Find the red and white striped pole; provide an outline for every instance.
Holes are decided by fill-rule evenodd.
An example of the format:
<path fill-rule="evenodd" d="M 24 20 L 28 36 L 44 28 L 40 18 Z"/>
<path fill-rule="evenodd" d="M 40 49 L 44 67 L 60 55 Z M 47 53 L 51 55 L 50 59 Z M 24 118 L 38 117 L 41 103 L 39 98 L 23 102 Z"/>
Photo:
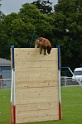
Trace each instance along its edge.
<path fill-rule="evenodd" d="M 12 87 L 11 85 L 12 89 L 11 87 L 11 94 L 12 92 L 11 97 L 11 101 L 13 101 L 13 124 L 16 124 L 16 97 L 15 84 L 15 66 L 14 53 L 14 45 L 11 46 L 12 52 L 12 58 L 11 56 L 12 60 Z"/>
<path fill-rule="evenodd" d="M 58 75 L 59 79 L 58 77 L 59 81 L 59 120 L 63 119 L 62 118 L 62 114 L 61 101 L 61 69 L 60 56 L 60 45 L 55 46 L 58 48 Z"/>
<path fill-rule="evenodd" d="M 11 78 L 11 88 L 10 101 L 10 115 L 9 124 L 11 124 L 13 121 L 13 113 L 12 115 L 13 109 L 13 98 L 12 100 L 13 94 L 13 71 L 11 69 L 11 75 L 12 73 Z"/>

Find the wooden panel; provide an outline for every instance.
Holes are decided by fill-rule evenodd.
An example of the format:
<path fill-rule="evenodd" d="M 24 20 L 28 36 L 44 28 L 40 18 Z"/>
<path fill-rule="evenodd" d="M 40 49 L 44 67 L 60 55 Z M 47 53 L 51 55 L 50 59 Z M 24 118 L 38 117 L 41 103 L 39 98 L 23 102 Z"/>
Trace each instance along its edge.
<path fill-rule="evenodd" d="M 57 66 L 57 61 L 53 62 L 55 61 L 49 61 L 51 60 L 47 61 L 42 60 L 44 61 L 37 61 L 36 59 L 33 61 L 28 61 L 30 60 L 23 62 L 15 62 L 15 64 L 17 68 L 22 68 L 20 69 L 25 68 L 30 68 L 28 67 L 33 68 L 35 67 L 36 68 L 52 68 L 52 67 L 56 68 Z M 45 64 L 44 65 L 44 63 L 45 63 Z M 23 65 L 23 66 L 22 67 L 22 65 Z"/>
<path fill-rule="evenodd" d="M 24 97 L 26 98 L 27 97 L 27 100 L 32 98 L 32 97 L 34 98 L 32 100 L 37 99 L 37 98 L 39 99 L 39 98 L 42 99 L 42 98 L 46 100 L 48 98 L 49 99 L 50 96 L 50 99 L 52 99 L 53 100 L 54 99 L 54 93 L 56 97 L 58 95 L 58 92 L 57 92 L 58 91 L 58 88 L 54 88 L 54 87 L 42 87 L 42 88 L 24 88 L 24 89 L 21 88 L 21 89 L 19 89 L 16 92 L 17 93 L 17 97 L 19 99 L 20 98 L 20 100 L 25 98 Z M 24 100 L 21 102 L 24 103 Z M 27 91 L 29 91 L 27 92 Z M 26 101 L 26 99 L 25 100 Z M 37 100 L 36 101 L 37 102 Z M 20 102 L 19 103 L 20 104 Z M 45 99 L 46 98 L 46 99 Z M 18 100 L 17 100 L 18 101 Z M 30 101 L 30 100 L 29 100 Z"/>
<path fill-rule="evenodd" d="M 32 96 L 31 98 L 25 98 L 24 96 L 22 100 L 20 96 L 19 99 L 16 99 L 17 102 L 16 103 L 20 105 L 20 104 L 28 104 L 28 103 L 31 104 L 31 103 L 34 103 L 35 104 L 35 103 L 41 103 L 42 102 L 42 103 L 45 103 L 45 102 L 50 102 L 50 101 L 54 103 L 56 102 L 58 103 L 58 99 L 56 98 L 58 96 L 56 95 L 56 97 L 51 97 L 51 96 L 50 97 L 47 96 L 47 97 L 44 97 L 43 98 L 41 97 L 41 98 L 40 97 L 33 98 Z M 28 113 L 28 110 L 27 113 Z M 19 103 L 21 103 L 19 104 Z M 58 108 L 57 109 L 58 109 Z"/>
<path fill-rule="evenodd" d="M 27 111 L 31 111 L 44 110 L 52 109 L 56 110 L 56 106 L 58 109 L 57 105 L 58 107 L 58 103 L 57 102 L 53 103 L 54 102 L 47 102 L 49 103 L 45 102 L 44 103 L 40 102 L 42 103 L 32 103 L 28 104 L 30 103 L 26 104 L 19 104 L 21 105 L 17 104 L 17 114 L 20 114 L 21 112 L 21 114 L 25 112 L 26 114 Z"/>
<path fill-rule="evenodd" d="M 27 53 L 25 52 L 29 53 L 27 52 L 33 52 L 34 55 L 37 51 L 37 55 L 38 54 L 39 48 L 14 48 L 15 50 L 15 56 L 18 52 L 19 55 L 19 53 L 23 54 L 21 53 Z M 57 52 L 57 48 L 52 48 L 51 53 L 53 53 Z"/>
<path fill-rule="evenodd" d="M 28 48 L 28 51 L 27 48 L 22 48 L 24 49 L 19 48 L 15 48 L 15 59 L 19 62 L 23 61 L 21 62 L 29 60 L 35 60 L 36 57 L 36 60 L 44 60 L 42 59 L 47 60 L 57 60 L 57 49 L 55 48 L 54 50 L 54 47 L 51 51 L 51 54 L 47 55 L 39 54 L 39 49 L 38 48 L 36 49 L 32 48 Z"/>
<path fill-rule="evenodd" d="M 34 77 L 40 77 L 38 78 L 47 77 L 45 78 L 50 77 L 54 77 L 54 78 L 58 76 L 58 73 L 50 72 L 48 73 L 44 71 L 43 72 L 42 74 L 39 70 L 39 73 L 37 70 L 36 73 L 32 72 L 33 73 L 28 72 L 22 73 L 24 72 L 20 73 L 22 72 L 18 73 L 16 73 L 17 77 L 17 78 L 21 78 Z"/>
<path fill-rule="evenodd" d="M 49 88 L 45 87 L 47 88 L 33 88 L 23 89 L 19 89 L 16 91 L 17 95 L 17 100 L 16 98 L 17 104 L 25 104 L 30 103 L 28 104 L 33 103 L 38 103 L 42 102 L 40 103 L 44 102 L 42 103 L 47 102 L 57 102 L 58 100 L 58 94 L 57 90 L 59 89 L 52 87 L 47 87 Z"/>
<path fill-rule="evenodd" d="M 50 55 L 45 55 L 44 57 L 43 53 L 41 56 L 39 53 L 39 49 L 31 48 L 15 48 L 15 66 L 16 84 L 16 101 L 17 107 L 16 111 L 17 117 L 17 123 L 33 122 L 38 121 L 39 121 L 58 120 L 59 118 L 58 98 L 58 64 L 57 53 L 57 49 L 53 48 Z"/>
<path fill-rule="evenodd" d="M 38 60 L 43 60 L 44 57 L 44 60 L 56 60 L 56 58 L 54 56 L 57 56 L 57 53 L 53 54 L 53 56 L 53 57 L 49 55 L 45 55 L 45 56 L 42 54 L 38 54 L 40 53 L 34 55 L 34 54 L 33 53 L 32 55 L 32 51 L 30 56 L 30 53 L 26 53 L 20 54 L 22 53 L 18 54 L 20 55 L 16 54 L 16 57 L 15 57 L 18 62 L 21 62 L 22 59 L 22 62 L 29 60 L 32 60 L 30 61 L 35 60 L 36 57 Z M 33 54 L 35 57 L 34 59 Z M 39 58 L 39 56 L 40 56 L 40 57 Z"/>
<path fill-rule="evenodd" d="M 40 82 L 38 81 L 42 82 L 41 81 L 43 82 L 50 81 L 51 83 L 52 79 L 54 84 L 56 81 L 58 84 L 58 76 L 56 77 L 53 76 L 53 77 L 50 76 L 46 78 L 46 76 L 45 76 L 43 81 L 43 78 L 37 77 L 31 77 L 33 78 L 29 77 L 31 78 L 27 77 L 22 78 L 24 77 L 19 78 L 21 77 L 18 78 L 16 75 L 16 84 L 17 84 L 22 81 L 22 84 L 24 82 L 28 82 L 28 84 L 31 80 L 31 83 L 34 79 L 34 82 Z M 55 78 L 55 82 L 54 81 Z"/>
<path fill-rule="evenodd" d="M 37 77 L 35 81 L 34 80 L 30 80 L 29 82 L 29 80 L 25 81 L 23 80 L 21 81 L 17 81 L 16 88 L 18 89 L 20 89 L 23 88 L 21 89 L 26 88 L 32 88 L 37 87 L 35 88 L 40 87 L 58 87 L 58 80 L 56 79 L 46 80 L 48 79 L 44 80 L 46 81 L 40 80 L 39 81 Z M 39 82 L 39 83 L 38 84 L 38 82 Z"/>
<path fill-rule="evenodd" d="M 26 115 L 28 117 L 38 116 L 38 114 L 41 118 L 41 116 L 50 115 L 50 113 L 55 115 L 54 116 L 56 115 L 54 114 L 58 114 L 58 111 L 53 109 L 46 109 L 48 110 L 43 109 L 45 110 L 40 110 L 34 111 L 30 112 L 32 111 L 28 111 L 28 113 L 26 112 L 27 113 L 23 112 L 21 115 L 21 113 L 17 114 L 20 116 L 22 115 L 22 116 Z"/>
<path fill-rule="evenodd" d="M 45 119 L 46 116 L 50 116 L 50 118 L 52 114 L 53 116 L 54 114 L 53 119 L 51 117 L 51 121 L 52 120 L 54 120 L 54 116 L 57 121 L 58 117 L 58 112 L 57 107 L 58 109 L 58 104 L 57 101 L 54 105 L 54 103 L 45 103 L 31 104 L 17 106 L 17 113 L 19 120 L 18 118 L 19 122 L 21 120 L 21 116 L 23 120 L 27 117 L 27 121 L 28 122 L 32 121 L 37 117 L 38 118 L 42 118 L 42 120 L 46 120 Z M 39 121 L 41 120 L 37 120 L 35 121 Z M 25 122 L 26 120 L 24 121 L 22 122 Z M 31 111 L 30 109 L 31 107 Z M 28 114 L 27 112 L 28 110 Z M 37 115 L 38 113 L 38 117 Z"/>
<path fill-rule="evenodd" d="M 24 123 L 29 122 L 33 122 L 44 121 L 57 120 L 59 119 L 58 114 L 51 114 L 50 112 L 50 114 L 43 116 L 45 115 L 39 116 L 34 116 L 36 115 L 30 116 L 28 117 L 27 115 L 23 115 L 17 116 L 17 122 L 19 123 L 23 122 Z M 38 115 L 38 114 L 37 113 L 37 115 Z"/>
<path fill-rule="evenodd" d="M 44 68 L 31 68 L 33 67 L 29 68 L 31 67 L 25 68 L 20 69 L 22 68 L 17 68 L 16 66 L 17 71 L 16 69 L 16 74 L 17 72 L 20 73 L 24 72 L 22 73 L 28 72 L 32 73 L 33 71 L 35 73 L 37 71 L 42 73 L 43 71 L 48 73 L 54 71 L 52 72 L 57 71 L 58 71 L 58 70 L 57 66 L 56 68 L 51 67 L 53 68 L 50 67 L 46 68 L 42 67 Z M 54 66 L 55 66 L 55 65 L 54 64 Z"/>

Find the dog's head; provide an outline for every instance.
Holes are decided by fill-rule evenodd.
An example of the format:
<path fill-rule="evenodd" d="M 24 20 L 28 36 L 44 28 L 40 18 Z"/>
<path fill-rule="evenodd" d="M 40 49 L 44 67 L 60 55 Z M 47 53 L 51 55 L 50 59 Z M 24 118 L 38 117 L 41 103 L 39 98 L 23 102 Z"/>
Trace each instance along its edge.
<path fill-rule="evenodd" d="M 50 54 L 51 52 L 52 47 L 51 49 L 51 47 L 47 46 L 47 53 Z"/>
<path fill-rule="evenodd" d="M 37 38 L 35 42 L 37 45 L 39 47 L 43 39 L 43 37 L 38 37 L 40 38 Z"/>

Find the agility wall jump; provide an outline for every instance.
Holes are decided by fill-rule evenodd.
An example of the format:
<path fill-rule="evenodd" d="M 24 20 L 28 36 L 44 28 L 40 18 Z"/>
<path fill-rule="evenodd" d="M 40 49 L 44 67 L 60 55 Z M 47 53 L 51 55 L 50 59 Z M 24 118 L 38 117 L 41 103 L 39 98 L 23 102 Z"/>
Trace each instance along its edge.
<path fill-rule="evenodd" d="M 14 46 L 11 47 L 12 55 L 12 79 L 12 83 L 11 102 L 13 106 L 13 114 L 12 118 L 11 116 L 13 124 L 15 124 L 29 122 L 45 121 L 52 120 L 61 120 L 61 100 L 60 81 L 60 59 L 57 58 L 60 58 L 59 51 L 60 53 L 59 48 L 53 48 L 50 55 L 40 55 L 39 52 L 39 48 L 14 48 Z"/>

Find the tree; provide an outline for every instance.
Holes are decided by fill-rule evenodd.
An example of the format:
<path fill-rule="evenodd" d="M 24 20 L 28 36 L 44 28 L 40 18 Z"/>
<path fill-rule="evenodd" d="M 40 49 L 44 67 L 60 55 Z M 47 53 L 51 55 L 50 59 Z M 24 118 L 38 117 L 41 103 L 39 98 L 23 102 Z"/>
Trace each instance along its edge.
<path fill-rule="evenodd" d="M 13 19 L 18 18 L 18 15 L 15 13 L 11 13 L 10 15 L 4 16 L 4 17 L 0 22 L 0 57 L 7 58 L 11 57 L 10 56 L 9 53 L 10 55 L 10 51 L 11 39 L 11 24 Z M 14 41 L 14 43 L 15 43 L 15 42 Z"/>
<path fill-rule="evenodd" d="M 54 17 L 53 15 L 54 19 L 54 34 L 57 40 L 57 41 L 61 46 L 62 63 L 62 66 L 70 66 L 71 68 L 75 68 L 76 66 L 80 66 L 82 62 L 82 58 L 81 56 L 82 52 L 81 48 L 82 44 L 81 39 L 82 41 L 81 34 L 82 29 L 81 18 L 81 6 L 79 6 L 79 1 L 77 0 L 59 0 L 58 4 L 54 6 L 55 10 Z M 78 55 L 77 57 L 76 59 L 76 55 Z M 78 61 L 79 60 L 81 61 Z"/>
<path fill-rule="evenodd" d="M 29 22 L 27 24 L 25 23 L 19 18 L 20 19 L 14 19 L 12 22 L 11 26 L 11 30 L 12 38 L 14 38 L 17 43 L 17 47 L 23 47 L 21 48 L 26 47 L 30 47 L 30 43 L 31 35 L 34 30 L 34 26 Z"/>
<path fill-rule="evenodd" d="M 34 29 L 33 33 L 36 32 L 36 37 L 44 36 L 45 37 L 51 39 L 52 35 L 53 25 L 52 26 L 53 22 L 53 18 L 50 16 L 49 16 L 46 14 L 41 13 L 40 11 L 35 5 L 26 3 L 27 4 L 24 4 L 20 10 L 19 15 L 21 19 L 22 19 L 25 24 L 28 24 L 29 21 L 34 27 Z M 31 38 L 33 34 L 31 32 Z"/>
<path fill-rule="evenodd" d="M 36 0 L 38 1 L 34 1 L 32 4 L 36 5 L 36 7 L 42 12 L 40 13 L 47 14 L 51 14 L 52 12 L 52 3 L 48 0 L 47 1 L 43 0 Z"/>

